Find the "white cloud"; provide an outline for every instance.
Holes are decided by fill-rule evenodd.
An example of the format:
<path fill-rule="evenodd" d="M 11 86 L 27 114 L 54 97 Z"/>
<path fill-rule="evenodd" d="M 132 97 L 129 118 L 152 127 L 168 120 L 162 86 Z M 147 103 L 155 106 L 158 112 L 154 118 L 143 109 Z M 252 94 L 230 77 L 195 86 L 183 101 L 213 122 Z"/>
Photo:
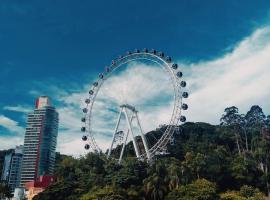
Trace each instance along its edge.
<path fill-rule="evenodd" d="M 23 136 L 4 136 L 0 135 L 0 150 L 5 150 L 13 148 L 18 145 L 22 145 L 23 143 Z"/>
<path fill-rule="evenodd" d="M 139 116 L 142 127 L 145 132 L 147 132 L 157 128 L 161 124 L 168 123 L 172 112 L 173 87 L 170 81 L 170 78 L 162 68 L 153 64 L 152 65 L 135 62 L 130 64 L 120 72 L 115 74 L 107 80 L 104 83 L 97 97 L 96 102 L 93 108 L 93 129 L 96 134 L 96 140 L 98 144 L 102 144 L 102 140 L 104 140 L 104 135 L 111 139 L 118 115 L 120 105 L 125 104 L 129 104 L 135 107 L 139 112 Z M 120 125 L 119 130 L 126 130 L 125 117 Z M 106 127 L 106 131 L 97 131 L 97 129 L 101 129 Z"/>
<path fill-rule="evenodd" d="M 58 151 L 67 155 L 71 155 L 77 157 L 83 156 L 84 155 L 89 152 L 89 150 L 85 150 L 84 147 L 85 143 L 81 140 L 81 132 L 77 131 L 78 132 L 63 131 L 59 134 L 58 138 L 57 151 Z M 106 140 L 103 139 L 99 145 L 101 149 L 105 149 L 108 148 L 110 141 Z"/>
<path fill-rule="evenodd" d="M 55 151 L 58 151 L 67 155 L 72 155 L 78 157 L 85 154 L 85 150 L 84 150 L 82 141 L 80 136 L 80 132 L 77 130 L 78 131 L 73 130 L 75 131 L 65 130 L 67 131 L 59 131 L 57 145 L 57 150 Z"/>
<path fill-rule="evenodd" d="M 188 113 L 188 120 L 193 121 L 202 121 L 217 124 L 225 108 L 229 106 L 235 105 L 244 113 L 253 105 L 260 105 L 266 113 L 270 113 L 270 107 L 268 102 L 270 98 L 270 79 L 270 61 L 269 57 L 270 53 L 270 27 L 265 27 L 254 32 L 251 36 L 246 38 L 230 53 L 221 58 L 211 61 L 194 64 L 190 66 L 185 66 L 185 69 L 189 75 L 188 80 L 191 95 L 187 102 L 190 104 L 190 109 Z"/>
<path fill-rule="evenodd" d="M 6 149 L 13 148 L 17 145 L 23 144 L 23 135 L 25 131 L 23 127 L 19 126 L 17 121 L 15 121 L 3 115 L 0 115 L 0 127 L 2 127 L 6 129 L 11 132 L 15 133 L 15 136 L 13 135 L 8 136 L 1 133 L 0 131 L 0 150 Z"/>
<path fill-rule="evenodd" d="M 32 111 L 32 108 L 28 106 L 24 106 L 19 105 L 15 106 L 4 106 L 3 109 L 6 110 L 18 112 L 27 113 Z"/>
<path fill-rule="evenodd" d="M 135 62 L 130 64 L 127 69 L 118 74 L 111 77 L 106 81 L 102 88 L 100 92 L 102 97 L 106 99 L 110 99 L 119 104 L 123 104 L 127 103 L 137 107 L 143 105 L 149 101 L 153 100 L 157 100 L 158 97 L 169 95 L 172 90 L 170 86 L 170 80 L 163 69 L 157 66 L 144 64 Z"/>
<path fill-rule="evenodd" d="M 64 107 L 58 108 L 57 110 L 59 113 L 59 128 L 57 142 L 57 151 L 59 151 L 64 154 L 71 155 L 78 157 L 85 154 L 84 145 L 81 139 L 82 134 L 80 131 L 81 124 L 80 121 L 80 110 L 77 108 L 71 105 L 67 105 Z"/>
<path fill-rule="evenodd" d="M 1 126 L 7 129 L 12 132 L 18 133 L 19 134 L 23 134 L 25 132 L 24 128 L 18 125 L 18 122 L 11 119 L 3 115 L 0 115 L 0 126 Z"/>

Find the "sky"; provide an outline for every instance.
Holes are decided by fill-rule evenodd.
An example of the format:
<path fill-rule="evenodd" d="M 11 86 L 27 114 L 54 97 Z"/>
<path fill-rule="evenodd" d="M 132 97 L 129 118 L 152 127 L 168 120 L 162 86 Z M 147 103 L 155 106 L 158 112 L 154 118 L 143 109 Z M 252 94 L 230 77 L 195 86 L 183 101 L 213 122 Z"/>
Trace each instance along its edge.
<path fill-rule="evenodd" d="M 225 107 L 236 105 L 243 114 L 253 105 L 260 105 L 266 114 L 270 114 L 270 80 L 270 1 L 266 0 L 257 1 L 249 0 L 214 0 L 140 1 L 94 1 L 79 0 L 18 1 L 1 0 L 0 5 L 0 150 L 11 148 L 23 143 L 27 114 L 33 110 L 35 99 L 41 95 L 48 95 L 59 113 L 59 127 L 57 151 L 67 154 L 77 156 L 85 153 L 80 132 L 83 101 L 91 84 L 111 61 L 128 50 L 147 48 L 154 48 L 170 55 L 179 66 L 188 84 L 187 90 L 191 97 L 186 101 L 190 109 L 184 113 L 188 121 L 218 124 Z M 105 149 L 110 142 L 106 134 L 112 130 L 120 102 L 130 103 L 138 107 L 144 131 L 149 131 L 168 121 L 171 115 L 172 99 L 172 90 L 166 74 L 159 68 L 148 63 L 139 62 L 129 64 L 106 81 L 97 99 L 94 118 L 99 145 Z"/>

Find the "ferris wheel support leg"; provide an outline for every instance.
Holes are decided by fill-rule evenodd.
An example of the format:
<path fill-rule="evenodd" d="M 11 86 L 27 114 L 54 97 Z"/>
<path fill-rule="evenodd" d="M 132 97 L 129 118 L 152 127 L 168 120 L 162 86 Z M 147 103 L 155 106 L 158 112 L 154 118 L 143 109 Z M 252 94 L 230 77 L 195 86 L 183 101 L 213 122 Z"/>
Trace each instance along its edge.
<path fill-rule="evenodd" d="M 129 128 L 125 136 L 124 142 L 122 147 L 120 156 L 118 162 L 118 164 L 121 164 L 122 159 L 123 155 L 127 140 L 129 133 Z"/>
<path fill-rule="evenodd" d="M 120 109 L 122 110 L 120 110 L 117 122 L 115 128 L 113 135 L 112 143 L 111 144 L 107 157 L 108 159 L 110 157 L 113 145 L 115 138 L 116 133 L 117 133 L 120 122 L 121 117 L 123 110 L 123 108 Z"/>
<path fill-rule="evenodd" d="M 127 112 L 126 108 L 124 108 L 124 112 L 126 119 L 128 123 L 128 126 L 132 136 L 132 139 L 136 155 L 136 156 L 138 159 L 140 155 L 139 152 L 135 136 L 134 135 L 133 131 L 131 127 L 131 123 L 129 118 Z"/>
<path fill-rule="evenodd" d="M 137 118 L 137 123 L 139 127 L 143 143 L 146 153 L 146 155 L 149 162 L 151 159 L 149 151 L 149 148 L 147 143 L 146 138 L 143 132 L 140 122 L 138 117 L 138 113 L 136 112 L 135 111 L 136 120 Z"/>
<path fill-rule="evenodd" d="M 121 151 L 120 156 L 118 162 L 118 164 L 121 164 L 122 159 L 126 144 L 130 129 L 129 131 L 129 129 L 128 127 L 126 133 L 125 137 Z M 130 122 L 131 124 L 132 122 L 134 117 L 132 113 L 132 116 Z"/>

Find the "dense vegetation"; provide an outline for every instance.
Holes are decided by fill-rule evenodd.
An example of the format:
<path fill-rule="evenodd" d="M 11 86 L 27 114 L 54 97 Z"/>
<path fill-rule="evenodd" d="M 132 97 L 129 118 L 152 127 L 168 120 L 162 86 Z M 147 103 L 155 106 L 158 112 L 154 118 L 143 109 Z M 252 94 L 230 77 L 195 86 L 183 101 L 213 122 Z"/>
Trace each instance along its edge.
<path fill-rule="evenodd" d="M 270 136 L 268 131 L 270 124 L 270 116 L 265 116 L 262 110 L 259 106 L 254 106 L 245 114 L 239 114 L 237 107 L 232 107 L 226 108 L 224 114 L 221 118 L 221 124 L 216 126 L 205 123 L 185 123 L 175 134 L 174 144 L 168 146 L 169 155 L 161 157 L 153 162 L 151 165 L 127 156 L 122 165 L 118 165 L 115 160 L 109 160 L 105 159 L 105 155 L 90 153 L 87 156 L 77 159 L 70 157 L 63 158 L 57 168 L 56 173 L 58 177 L 58 182 L 52 185 L 33 199 L 35 200 L 64 199 L 71 200 L 75 199 L 88 200 L 111 200 L 115 199 L 122 200 L 137 200 L 141 199 L 158 200 L 235 200 L 262 200 L 264 195 L 269 195 L 270 191 L 270 180 L 269 176 L 270 158 Z M 161 127 L 147 134 L 148 140 L 153 136 L 157 137 L 164 131 L 165 127 Z M 127 155 L 134 154 L 131 145 L 127 150 Z M 116 149 L 113 153 L 118 153 Z"/>
<path fill-rule="evenodd" d="M 260 106 L 253 106 L 246 114 L 239 114 L 236 107 L 226 108 L 224 114 L 221 118 L 221 124 L 216 126 L 205 123 L 186 123 L 175 132 L 173 145 L 168 146 L 168 155 L 156 159 L 151 165 L 131 157 L 127 156 L 121 166 L 114 160 L 107 160 L 103 154 L 90 153 L 84 157 L 77 159 L 67 156 L 58 156 L 59 160 L 56 171 L 58 181 L 34 198 L 34 200 L 73 200 L 77 199 L 86 200 L 138 200 L 142 199 L 150 200 L 261 200 L 270 193 L 270 137 L 269 133 L 270 121 L 270 116 L 265 116 Z M 153 136 L 157 137 L 164 131 L 165 127 L 161 127 L 147 134 L 148 140 Z M 132 155 L 134 153 L 131 146 L 127 150 L 127 155 Z"/>

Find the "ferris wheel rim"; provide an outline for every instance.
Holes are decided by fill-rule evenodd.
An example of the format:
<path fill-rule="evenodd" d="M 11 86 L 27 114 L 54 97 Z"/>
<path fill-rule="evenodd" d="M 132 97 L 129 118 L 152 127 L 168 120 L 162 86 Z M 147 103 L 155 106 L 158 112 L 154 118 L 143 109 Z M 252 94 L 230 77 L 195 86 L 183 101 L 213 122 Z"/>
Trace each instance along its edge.
<path fill-rule="evenodd" d="M 136 53 L 129 54 L 119 58 L 115 61 L 112 61 L 111 65 L 105 69 L 107 71 L 103 74 L 99 74 L 99 79 L 95 82 L 89 91 L 93 91 L 89 95 L 89 99 L 91 99 L 89 103 L 87 103 L 87 109 L 90 108 L 86 112 L 84 117 L 85 119 L 85 127 L 87 127 L 87 140 L 90 147 L 95 151 L 101 152 L 101 150 L 96 141 L 91 128 L 92 109 L 99 91 L 103 84 L 111 75 L 115 70 L 119 68 L 123 65 L 133 61 L 140 60 L 148 60 L 160 65 L 164 70 L 170 74 L 170 78 L 173 85 L 174 91 L 174 104 L 170 119 L 165 131 L 155 144 L 149 149 L 151 156 L 153 156 L 160 151 L 162 151 L 171 139 L 175 128 L 178 124 L 179 126 L 180 118 L 177 116 L 181 116 L 182 96 L 180 81 L 182 77 L 177 77 L 177 73 L 179 72 L 182 74 L 177 68 L 175 69 L 172 68 L 175 63 L 171 61 L 166 60 L 164 55 L 160 56 L 154 53 L 144 52 L 134 52 Z M 145 157 L 145 153 L 141 155 L 141 157 Z M 159 60 L 162 63 L 158 63 Z"/>

